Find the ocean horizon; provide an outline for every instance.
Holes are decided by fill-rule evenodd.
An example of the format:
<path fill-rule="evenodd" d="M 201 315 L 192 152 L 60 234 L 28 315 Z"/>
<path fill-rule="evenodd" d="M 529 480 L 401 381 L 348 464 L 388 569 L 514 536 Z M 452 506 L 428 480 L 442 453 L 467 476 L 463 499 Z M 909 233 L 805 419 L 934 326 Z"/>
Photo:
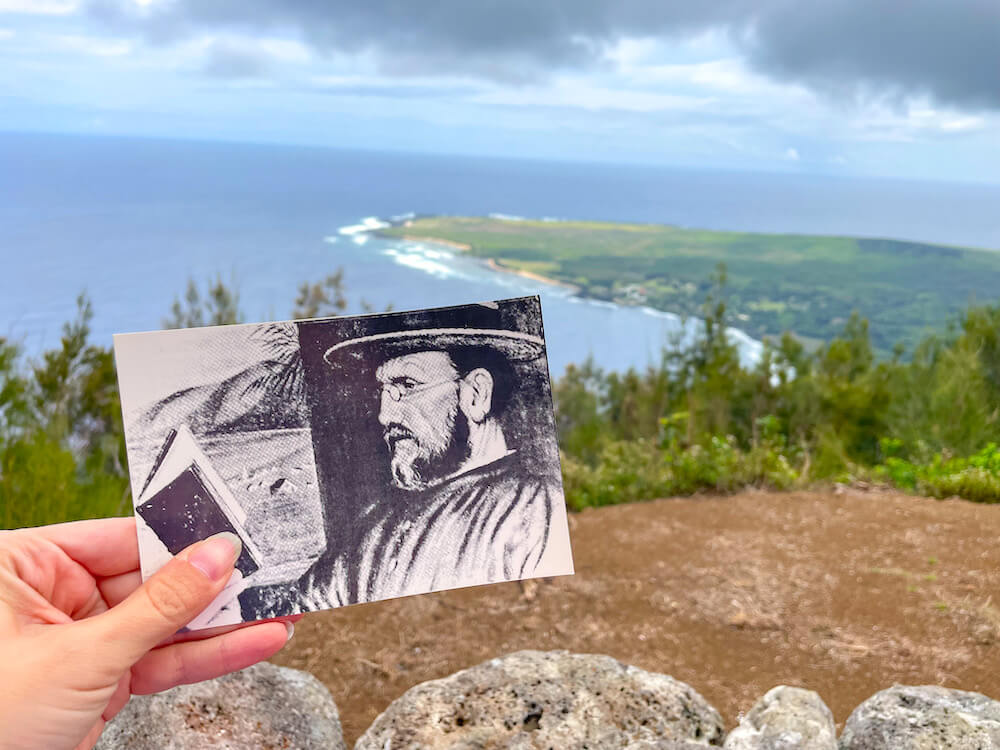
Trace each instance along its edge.
<path fill-rule="evenodd" d="M 691 331 L 672 313 L 580 300 L 563 288 L 495 271 L 449 247 L 340 232 L 366 218 L 418 214 L 481 215 L 652 223 L 720 230 L 880 237 L 993 249 L 1000 248 L 1000 185 L 914 182 L 548 162 L 189 141 L 0 133 L 0 245 L 5 271 L 0 292 L 0 335 L 20 342 L 29 354 L 57 344 L 61 325 L 73 316 L 76 297 L 85 290 L 94 305 L 93 341 L 106 347 L 114 332 L 159 329 L 174 299 L 182 295 L 190 277 L 200 282 L 217 277 L 238 287 L 247 320 L 288 319 L 298 285 L 343 268 L 352 312 L 361 312 L 361 298 L 376 309 L 445 305 L 541 293 L 554 375 L 590 355 L 607 370 L 655 363 L 664 344 Z M 750 357 L 760 345 L 745 336 L 740 348 Z"/>

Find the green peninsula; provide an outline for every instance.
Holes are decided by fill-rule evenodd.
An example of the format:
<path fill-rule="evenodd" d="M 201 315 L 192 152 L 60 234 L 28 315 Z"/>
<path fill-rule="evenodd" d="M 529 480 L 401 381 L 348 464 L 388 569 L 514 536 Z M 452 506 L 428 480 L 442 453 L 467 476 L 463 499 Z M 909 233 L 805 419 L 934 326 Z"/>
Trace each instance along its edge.
<path fill-rule="evenodd" d="M 994 303 L 1000 296 L 1000 252 L 883 239 L 692 230 L 663 225 L 454 217 L 424 217 L 384 230 L 387 235 L 452 243 L 507 270 L 538 275 L 577 287 L 583 296 L 626 304 L 639 304 L 680 314 L 697 315 L 718 263 L 724 263 L 727 270 L 727 302 L 732 324 L 761 339 L 789 331 L 808 341 L 827 341 L 840 332 L 853 310 L 869 320 L 873 345 L 886 354 L 900 341 L 909 349 L 928 331 L 939 331 L 972 303 Z"/>

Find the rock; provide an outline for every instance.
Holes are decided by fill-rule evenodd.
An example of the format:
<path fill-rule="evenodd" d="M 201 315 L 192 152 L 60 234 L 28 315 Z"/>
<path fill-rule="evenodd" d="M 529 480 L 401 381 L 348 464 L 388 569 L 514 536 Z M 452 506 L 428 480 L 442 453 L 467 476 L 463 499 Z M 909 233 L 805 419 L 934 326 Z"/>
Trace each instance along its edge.
<path fill-rule="evenodd" d="M 958 750 L 991 750 L 1000 748 L 1000 703 L 981 694 L 933 686 L 901 686 L 897 685 L 874 695 L 856 708 L 848 718 L 839 743 L 840 750 Z"/>
<path fill-rule="evenodd" d="M 416 685 L 391 704 L 358 740 L 355 750 L 510 748 L 520 750 L 534 748 L 644 750 L 693 750 L 722 744 L 724 730 L 720 714 L 692 688 L 668 676 L 630 667 L 608 656 L 548 652 L 524 651 L 492 660 L 442 679 Z"/>
<path fill-rule="evenodd" d="M 711 747 L 704 743 L 692 740 L 640 740 L 642 741 L 627 744 L 622 750 L 705 750 L 706 747 Z"/>
<path fill-rule="evenodd" d="M 777 686 L 769 691 L 757 702 L 734 730 L 726 738 L 724 745 L 728 750 L 837 750 L 836 729 L 832 713 L 816 692 L 788 686 Z"/>
<path fill-rule="evenodd" d="M 262 662 L 247 669 L 206 682 L 181 686 L 157 695 L 134 697 L 106 728 L 95 750 L 197 750 L 203 749 L 248 750 L 279 748 L 290 750 L 346 750 L 336 705 L 326 688 L 311 674 Z"/>

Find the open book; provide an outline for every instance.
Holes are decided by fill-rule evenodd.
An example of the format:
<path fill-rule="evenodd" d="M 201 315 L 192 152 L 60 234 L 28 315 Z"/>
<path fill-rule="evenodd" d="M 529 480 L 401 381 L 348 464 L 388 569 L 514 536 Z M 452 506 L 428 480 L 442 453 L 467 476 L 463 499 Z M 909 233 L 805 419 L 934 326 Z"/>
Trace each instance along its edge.
<path fill-rule="evenodd" d="M 262 559 L 261 553 L 245 529 L 246 514 L 198 444 L 188 427 L 182 426 L 168 434 L 140 492 L 135 512 L 171 555 L 175 555 L 190 545 L 220 532 L 232 532 L 242 540 L 243 548 L 236 564 L 237 574 L 227 589 L 210 610 L 217 612 L 239 594 L 246 579 L 260 568 Z M 191 627 L 198 627 L 197 622 L 211 620 L 203 615 Z"/>

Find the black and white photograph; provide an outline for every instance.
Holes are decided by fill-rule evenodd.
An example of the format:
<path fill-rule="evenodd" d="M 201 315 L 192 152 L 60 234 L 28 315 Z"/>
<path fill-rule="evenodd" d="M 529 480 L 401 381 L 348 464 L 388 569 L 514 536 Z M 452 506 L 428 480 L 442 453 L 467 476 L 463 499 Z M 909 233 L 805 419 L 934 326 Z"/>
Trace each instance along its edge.
<path fill-rule="evenodd" d="M 244 546 L 228 588 L 188 627 L 196 629 L 440 590 L 573 573 L 539 298 L 526 298 L 409 312 L 115 335 L 115 346 L 144 579 L 189 544 L 225 530 L 238 535 Z"/>

